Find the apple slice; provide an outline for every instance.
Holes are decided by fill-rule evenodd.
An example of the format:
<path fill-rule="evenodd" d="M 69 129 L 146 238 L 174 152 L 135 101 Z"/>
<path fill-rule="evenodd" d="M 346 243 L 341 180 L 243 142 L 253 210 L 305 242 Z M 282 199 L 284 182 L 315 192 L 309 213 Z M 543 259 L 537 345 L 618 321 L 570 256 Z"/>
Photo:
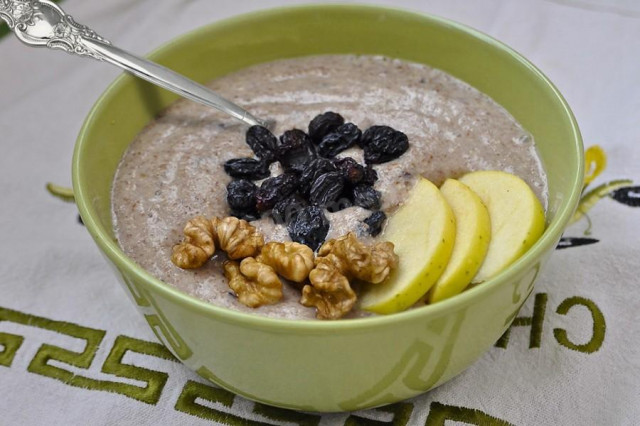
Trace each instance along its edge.
<path fill-rule="evenodd" d="M 465 185 L 454 179 L 447 179 L 440 189 L 441 193 L 452 209 L 456 222 L 456 233 L 455 242 L 450 260 L 445 270 L 428 294 L 428 303 L 434 303 L 458 294 L 464 290 L 479 270 L 486 256 L 491 237 L 491 224 L 488 210 L 477 195 Z"/>
<path fill-rule="evenodd" d="M 452 210 L 436 186 L 422 177 L 413 188 L 407 200 L 389 220 L 382 239 L 394 243 L 396 253 L 399 257 L 399 265 L 385 282 L 367 287 L 361 296 L 360 305 L 362 309 L 382 314 L 394 313 L 408 308 L 421 298 L 435 283 L 445 269 L 452 252 L 455 236 L 455 220 Z"/>
<path fill-rule="evenodd" d="M 512 174 L 500 171 L 479 171 L 464 175 L 459 180 L 473 190 L 480 198 L 488 209 L 491 222 L 492 235 L 486 257 L 480 269 L 472 281 L 481 282 L 491 278 L 511 264 L 529 249 L 541 235 L 544 230 L 545 224 L 544 210 L 540 202 L 527 183 L 520 178 Z"/>

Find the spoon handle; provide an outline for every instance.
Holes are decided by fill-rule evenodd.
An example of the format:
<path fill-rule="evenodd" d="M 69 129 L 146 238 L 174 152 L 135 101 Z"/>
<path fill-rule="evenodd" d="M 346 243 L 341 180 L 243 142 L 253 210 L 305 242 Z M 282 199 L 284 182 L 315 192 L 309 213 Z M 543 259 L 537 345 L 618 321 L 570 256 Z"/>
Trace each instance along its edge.
<path fill-rule="evenodd" d="M 152 83 L 199 103 L 216 108 L 250 125 L 267 125 L 242 108 L 217 94 L 208 88 L 167 68 L 118 48 L 86 26 L 77 23 L 56 4 L 48 0 L 0 0 L 0 18 L 4 19 L 19 39 L 27 45 L 61 50 L 84 57 L 89 57 L 112 64 Z"/>

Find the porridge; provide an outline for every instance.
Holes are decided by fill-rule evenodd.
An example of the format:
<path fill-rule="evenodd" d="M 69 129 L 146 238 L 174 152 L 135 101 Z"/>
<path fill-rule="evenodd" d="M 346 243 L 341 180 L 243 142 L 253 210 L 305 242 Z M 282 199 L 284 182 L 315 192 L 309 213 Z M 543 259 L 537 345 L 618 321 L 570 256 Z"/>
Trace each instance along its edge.
<path fill-rule="evenodd" d="M 440 186 L 449 177 L 455 178 L 475 170 L 502 170 L 523 178 L 544 205 L 546 194 L 545 176 L 531 137 L 506 111 L 487 96 L 444 72 L 423 65 L 381 57 L 346 55 L 329 55 L 282 60 L 250 67 L 210 82 L 209 87 L 258 116 L 275 120 L 274 135 L 280 135 L 291 129 L 307 130 L 310 119 L 328 111 L 336 111 L 364 132 L 373 125 L 388 125 L 406 134 L 410 145 L 403 154 L 389 161 L 371 164 L 378 177 L 373 186 L 381 195 L 377 209 L 391 217 L 421 176 Z M 254 309 L 242 305 L 226 283 L 222 264 L 226 256 L 218 252 L 200 269 L 182 270 L 171 263 L 172 248 L 181 241 L 183 225 L 195 216 L 226 217 L 232 213 L 227 202 L 227 187 L 232 180 L 224 167 L 230 160 L 253 156 L 254 152 L 245 142 L 246 127 L 221 112 L 181 99 L 168 108 L 137 136 L 122 159 L 114 180 L 112 194 L 112 212 L 116 236 L 125 253 L 156 277 L 193 296 L 216 305 L 267 316 L 300 319 L 314 319 L 315 309 L 300 305 L 300 288 L 284 284 L 281 302 Z M 375 243 L 380 237 L 373 236 L 366 221 L 373 214 L 370 209 L 355 205 L 324 212 L 329 224 L 326 240 L 352 232 L 365 242 Z M 291 241 L 286 225 L 264 213 L 250 222 L 264 235 L 265 241 Z M 355 145 L 336 154 L 336 158 L 352 158 L 360 164 L 365 164 L 364 151 Z M 282 165 L 276 161 L 271 164 L 262 177 L 283 175 Z M 356 317 L 369 314 L 356 309 L 347 316 Z"/>

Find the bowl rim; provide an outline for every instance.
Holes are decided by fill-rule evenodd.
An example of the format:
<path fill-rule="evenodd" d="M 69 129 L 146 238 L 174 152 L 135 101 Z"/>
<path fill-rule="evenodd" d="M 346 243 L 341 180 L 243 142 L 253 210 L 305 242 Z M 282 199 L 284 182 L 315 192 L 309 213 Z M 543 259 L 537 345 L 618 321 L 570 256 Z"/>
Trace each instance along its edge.
<path fill-rule="evenodd" d="M 255 329 L 314 332 L 351 332 L 374 327 L 389 326 L 423 317 L 436 317 L 445 312 L 462 308 L 504 284 L 538 261 L 546 251 L 553 250 L 574 212 L 580 198 L 584 173 L 584 156 L 582 138 L 575 118 L 566 101 L 554 84 L 532 63 L 512 48 L 492 37 L 469 26 L 441 17 L 425 13 L 387 6 L 356 4 L 308 4 L 264 9 L 234 16 L 199 27 L 170 40 L 151 52 L 148 57 L 155 60 L 176 45 L 196 37 L 213 27 L 233 26 L 244 21 L 269 18 L 274 15 L 301 10 L 364 10 L 382 12 L 400 17 L 420 18 L 434 24 L 453 28 L 505 52 L 513 59 L 523 65 L 537 78 L 550 88 L 553 94 L 560 103 L 571 126 L 573 147 L 578 154 L 578 172 L 571 183 L 571 191 L 559 207 L 553 220 L 545 229 L 543 234 L 527 252 L 499 274 L 480 285 L 472 287 L 457 295 L 434 304 L 393 314 L 335 321 L 325 321 L 313 319 L 289 319 L 269 317 L 254 313 L 246 313 L 211 304 L 181 291 L 153 276 L 124 253 L 115 240 L 111 238 L 99 223 L 96 211 L 85 194 L 89 183 L 83 176 L 81 162 L 92 124 L 98 120 L 112 97 L 133 77 L 123 73 L 114 80 L 102 93 L 89 112 L 77 137 L 72 160 L 72 179 L 76 203 L 86 228 L 102 251 L 117 267 L 135 275 L 137 281 L 151 287 L 164 297 L 189 310 L 225 322 L 248 326 Z"/>

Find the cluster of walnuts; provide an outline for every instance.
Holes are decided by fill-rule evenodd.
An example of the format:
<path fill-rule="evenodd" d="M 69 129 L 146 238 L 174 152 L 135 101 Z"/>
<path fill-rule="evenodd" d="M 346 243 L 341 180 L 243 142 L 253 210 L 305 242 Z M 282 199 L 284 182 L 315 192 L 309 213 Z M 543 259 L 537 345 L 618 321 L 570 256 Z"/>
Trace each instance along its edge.
<path fill-rule="evenodd" d="M 318 319 L 338 319 L 350 311 L 356 303 L 357 297 L 350 285 L 350 281 L 357 280 L 377 284 L 385 280 L 399 262 L 391 242 L 383 242 L 368 246 L 359 241 L 353 233 L 326 242 L 319 248 L 317 257 L 309 246 L 294 242 L 270 242 L 265 245 L 263 236 L 247 221 L 233 217 L 207 219 L 199 216 L 188 221 L 184 229 L 184 240 L 173 248 L 172 261 L 178 268 L 189 269 L 201 267 L 212 257 L 217 248 L 225 252 L 229 260 L 224 262 L 223 267 L 229 286 L 236 294 L 240 303 L 253 308 L 278 302 L 283 296 L 280 276 L 294 283 L 304 283 L 300 304 L 316 308 Z"/>

